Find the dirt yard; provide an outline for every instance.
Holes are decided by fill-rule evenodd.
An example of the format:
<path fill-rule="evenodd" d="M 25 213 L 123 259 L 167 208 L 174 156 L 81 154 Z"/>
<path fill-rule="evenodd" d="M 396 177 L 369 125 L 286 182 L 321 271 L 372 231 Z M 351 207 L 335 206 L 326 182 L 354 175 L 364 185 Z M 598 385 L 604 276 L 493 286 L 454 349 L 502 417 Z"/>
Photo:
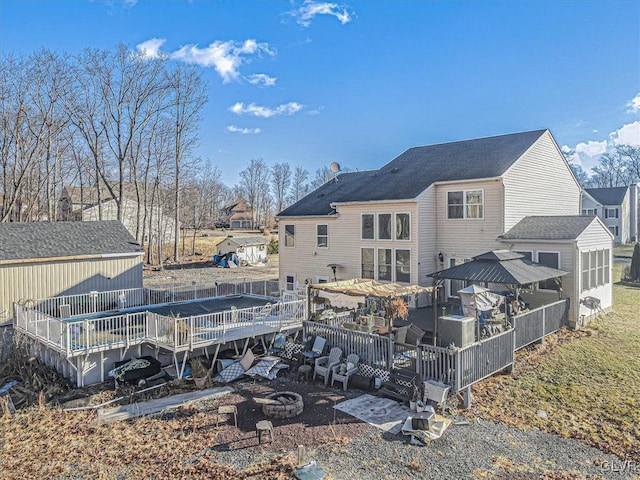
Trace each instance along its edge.
<path fill-rule="evenodd" d="M 185 243 L 185 253 L 179 263 L 165 262 L 162 269 L 152 266 L 144 266 L 144 284 L 148 287 L 156 287 L 177 284 L 190 284 L 194 281 L 201 283 L 212 283 L 216 281 L 230 282 L 248 279 L 257 280 L 278 279 L 278 254 L 270 254 L 268 263 L 256 266 L 242 266 L 234 269 L 213 267 L 213 256 L 216 252 L 216 245 L 228 235 L 241 236 L 264 236 L 267 243 L 273 238 L 277 239 L 276 235 L 263 235 L 257 231 L 231 231 L 211 230 L 200 232 L 196 238 L 195 247 L 195 254 L 191 255 L 191 239 L 187 237 Z M 167 249 L 166 257 L 171 256 Z"/>

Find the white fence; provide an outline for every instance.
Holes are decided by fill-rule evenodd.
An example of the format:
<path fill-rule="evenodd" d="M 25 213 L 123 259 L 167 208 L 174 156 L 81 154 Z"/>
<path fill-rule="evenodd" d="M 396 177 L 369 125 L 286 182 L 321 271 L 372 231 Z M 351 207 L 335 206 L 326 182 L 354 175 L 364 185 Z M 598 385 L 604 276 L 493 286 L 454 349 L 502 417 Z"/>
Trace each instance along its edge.
<path fill-rule="evenodd" d="M 254 281 L 248 280 L 241 280 L 236 282 L 228 283 L 199 284 L 195 282 L 189 285 L 177 284 L 161 289 L 140 288 L 109 291 L 95 291 L 82 294 L 68 295 L 29 301 L 37 310 L 51 316 L 59 318 L 67 318 L 76 316 L 142 306 L 163 304 L 239 294 L 245 294 L 276 298 L 280 297 L 279 284 L 277 280 Z"/>

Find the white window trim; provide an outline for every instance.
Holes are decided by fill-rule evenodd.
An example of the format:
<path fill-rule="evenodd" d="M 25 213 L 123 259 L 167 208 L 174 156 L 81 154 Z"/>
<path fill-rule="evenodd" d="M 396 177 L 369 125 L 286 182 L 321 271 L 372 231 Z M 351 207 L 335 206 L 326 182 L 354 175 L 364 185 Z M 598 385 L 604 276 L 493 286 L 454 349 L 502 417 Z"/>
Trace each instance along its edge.
<path fill-rule="evenodd" d="M 297 291 L 297 278 L 296 274 L 285 274 L 284 276 L 285 284 L 284 286 L 286 291 Z M 291 290 L 288 289 L 289 282 L 287 280 L 288 276 L 293 278 L 293 289 Z"/>
<path fill-rule="evenodd" d="M 535 261 L 535 257 L 536 259 L 534 250 L 520 249 L 516 250 L 513 250 L 514 253 L 522 254 L 526 253 L 530 253 L 531 255 L 531 261 Z"/>
<path fill-rule="evenodd" d="M 374 272 L 375 280 L 383 282 L 394 282 L 394 262 L 395 258 L 394 253 L 394 249 L 386 246 L 384 247 L 377 247 L 375 253 L 374 258 L 375 268 Z M 379 279 L 379 250 L 389 250 L 391 258 L 390 259 L 389 270 L 390 268 L 390 279 L 386 279 L 382 280 Z"/>
<path fill-rule="evenodd" d="M 296 248 L 296 224 L 285 224 L 283 229 L 284 233 L 284 247 L 287 248 Z M 287 245 L 287 234 L 286 227 L 288 226 L 293 226 L 294 231 L 293 236 L 293 246 Z"/>
<path fill-rule="evenodd" d="M 316 279 L 317 283 L 319 284 L 323 282 L 328 283 L 330 282 L 330 278 L 325 276 L 317 276 Z"/>
<path fill-rule="evenodd" d="M 395 218 L 394 213 L 388 212 L 380 212 L 375 215 L 375 228 L 377 235 L 373 235 L 375 240 L 381 242 L 393 242 L 395 234 L 394 235 L 395 226 L 394 222 Z M 390 215 L 390 238 L 386 239 L 379 238 L 379 219 L 380 215 Z"/>
<path fill-rule="evenodd" d="M 393 252 L 392 278 L 394 282 L 411 284 L 411 278 L 413 269 L 412 260 L 413 256 L 412 253 L 412 249 L 408 248 L 396 248 Z M 409 280 L 406 282 L 397 280 L 396 272 L 397 264 L 397 250 L 404 251 L 409 251 Z"/>
<path fill-rule="evenodd" d="M 484 220 L 485 207 L 485 190 L 482 188 L 472 188 L 470 189 L 457 189 L 447 190 L 445 196 L 446 220 L 470 220 L 472 221 L 477 220 Z M 473 191 L 482 191 L 482 217 L 475 217 L 471 218 L 467 217 L 467 200 L 466 193 Z M 449 211 L 448 194 L 451 192 L 463 192 L 463 202 L 462 206 L 463 210 L 463 218 L 453 218 L 449 217 Z"/>
<path fill-rule="evenodd" d="M 393 237 L 395 241 L 404 242 L 410 242 L 411 240 L 411 236 L 413 228 L 412 227 L 412 219 L 411 212 L 396 212 L 393 217 L 394 222 L 393 223 L 394 232 Z M 401 239 L 397 238 L 397 231 L 395 227 L 398 215 L 408 215 L 409 219 L 409 238 L 405 239 Z"/>
<path fill-rule="evenodd" d="M 543 250 L 539 250 L 535 252 L 535 260 L 538 264 L 539 262 L 539 255 L 540 253 L 547 254 L 557 254 L 558 258 L 558 264 L 557 269 L 561 269 L 562 261 L 561 252 L 559 251 Z M 540 282 L 537 282 L 537 286 L 538 290 L 545 292 L 552 292 L 557 290 L 546 289 L 543 289 L 539 287 Z"/>
<path fill-rule="evenodd" d="M 360 239 L 363 241 L 375 241 L 376 239 L 376 214 L 374 213 L 362 213 L 361 216 L 360 221 L 360 225 L 359 227 L 361 235 Z M 372 238 L 364 238 L 363 235 L 363 218 L 365 215 L 369 215 L 373 217 L 373 233 Z"/>
<path fill-rule="evenodd" d="M 373 280 L 377 280 L 377 250 L 375 247 L 369 246 L 364 246 L 360 248 L 360 275 L 362 278 L 366 278 L 362 275 L 363 257 L 363 249 L 369 249 L 373 250 Z M 369 278 L 367 277 L 367 279 L 371 279 Z"/>
<path fill-rule="evenodd" d="M 323 224 L 316 224 L 316 248 L 321 249 L 328 249 L 329 247 L 329 225 L 325 223 L 321 223 Z M 326 226 L 326 246 L 322 246 L 318 245 L 318 240 L 320 236 L 318 233 L 318 227 L 323 225 Z"/>

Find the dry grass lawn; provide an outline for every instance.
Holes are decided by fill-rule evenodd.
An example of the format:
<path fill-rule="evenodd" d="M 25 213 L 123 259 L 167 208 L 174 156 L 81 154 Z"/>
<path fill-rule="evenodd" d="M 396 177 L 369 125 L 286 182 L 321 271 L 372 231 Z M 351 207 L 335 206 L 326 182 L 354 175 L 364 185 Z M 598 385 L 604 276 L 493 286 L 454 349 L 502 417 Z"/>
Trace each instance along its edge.
<path fill-rule="evenodd" d="M 548 337 L 544 345 L 537 345 L 516 354 L 516 367 L 513 374 L 495 377 L 478 385 L 474 392 L 475 404 L 471 412 L 481 417 L 493 419 L 524 430 L 535 428 L 569 438 L 573 438 L 624 459 L 640 462 L 640 302 L 640 289 L 619 285 L 614 285 L 614 310 L 586 329 L 576 332 L 566 332 Z M 547 418 L 537 414 L 540 409 L 546 412 Z"/>

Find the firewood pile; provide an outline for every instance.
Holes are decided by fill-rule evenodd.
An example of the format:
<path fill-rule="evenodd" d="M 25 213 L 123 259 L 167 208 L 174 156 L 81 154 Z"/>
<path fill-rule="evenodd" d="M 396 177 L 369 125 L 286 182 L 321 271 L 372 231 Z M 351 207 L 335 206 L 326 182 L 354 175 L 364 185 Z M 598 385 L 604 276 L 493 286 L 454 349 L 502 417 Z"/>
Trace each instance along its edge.
<path fill-rule="evenodd" d="M 72 389 L 72 385 L 52 368 L 43 364 L 36 358 L 30 355 L 26 347 L 16 335 L 13 351 L 7 360 L 0 365 L 0 391 L 4 387 L 11 385 L 5 392 L 1 393 L 0 398 L 4 400 L 0 405 L 6 405 L 5 409 L 9 408 L 9 404 L 16 408 L 28 406 L 43 401 L 47 403 L 60 399 Z"/>

